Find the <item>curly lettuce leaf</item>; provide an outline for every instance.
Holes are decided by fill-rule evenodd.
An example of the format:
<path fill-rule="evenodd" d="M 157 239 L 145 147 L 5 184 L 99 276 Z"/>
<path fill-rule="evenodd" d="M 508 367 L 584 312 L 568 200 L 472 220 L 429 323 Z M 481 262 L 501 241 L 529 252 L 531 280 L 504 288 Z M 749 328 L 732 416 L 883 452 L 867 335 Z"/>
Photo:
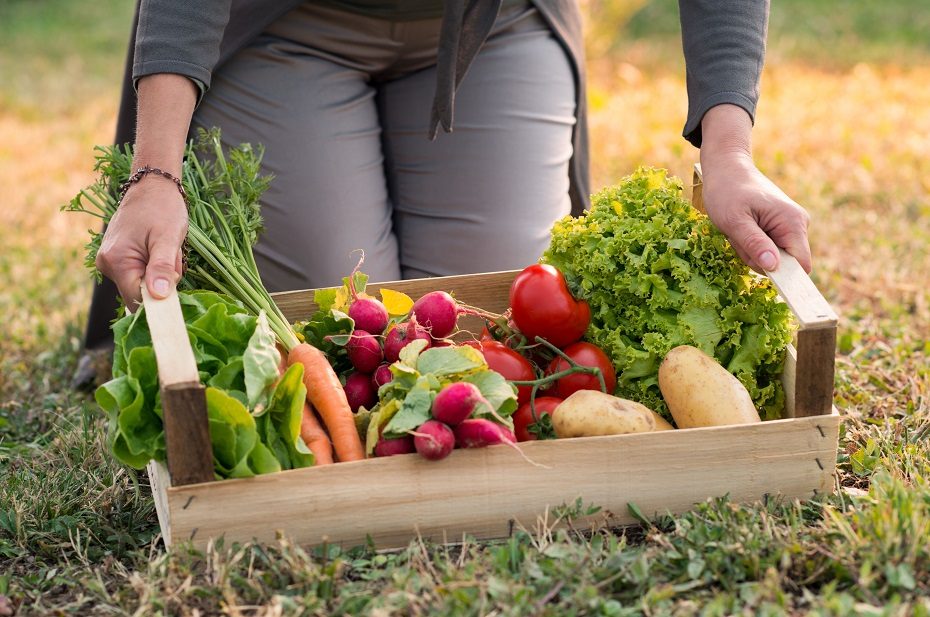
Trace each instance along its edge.
<path fill-rule="evenodd" d="M 593 320 L 586 337 L 610 355 L 618 372 L 617 395 L 635 400 L 668 416 L 667 408 L 658 389 L 657 368 L 667 352 L 677 345 L 692 344 L 714 357 L 743 382 L 765 419 L 779 416 L 785 402 L 779 379 L 792 330 L 789 312 L 767 280 L 752 275 L 722 234 L 683 198 L 681 183 L 661 169 L 641 168 L 615 186 L 593 195 L 591 209 L 578 217 L 564 217 L 553 226 L 551 244 L 541 259 L 561 270 L 574 294 L 590 302 Z"/>

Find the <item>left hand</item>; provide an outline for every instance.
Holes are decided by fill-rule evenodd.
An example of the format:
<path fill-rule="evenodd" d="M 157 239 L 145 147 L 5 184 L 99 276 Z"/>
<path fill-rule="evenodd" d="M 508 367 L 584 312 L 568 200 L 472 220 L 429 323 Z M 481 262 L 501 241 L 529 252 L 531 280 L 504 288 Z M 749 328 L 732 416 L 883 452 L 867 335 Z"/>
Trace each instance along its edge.
<path fill-rule="evenodd" d="M 808 237 L 809 215 L 804 209 L 792 200 L 770 180 L 758 170 L 752 159 L 749 143 L 750 122 L 748 114 L 740 108 L 730 105 L 722 105 L 709 110 L 702 123 L 704 136 L 701 152 L 704 206 L 711 220 L 729 239 L 740 258 L 752 268 L 759 272 L 777 270 L 779 246 L 797 259 L 808 274 L 813 267 Z"/>

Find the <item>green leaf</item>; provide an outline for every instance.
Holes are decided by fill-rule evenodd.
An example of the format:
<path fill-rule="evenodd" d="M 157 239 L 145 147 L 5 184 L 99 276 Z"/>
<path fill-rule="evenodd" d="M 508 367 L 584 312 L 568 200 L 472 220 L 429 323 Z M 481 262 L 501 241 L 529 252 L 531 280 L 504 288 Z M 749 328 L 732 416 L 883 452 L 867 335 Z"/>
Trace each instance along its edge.
<path fill-rule="evenodd" d="M 403 347 L 399 353 L 399 362 L 414 369 L 418 369 L 418 358 L 421 352 L 429 345 L 429 341 L 422 339 L 415 339 Z"/>
<path fill-rule="evenodd" d="M 164 439 L 160 420 L 152 425 L 152 431 L 156 433 L 148 443 L 135 440 L 133 449 L 121 432 L 119 418 L 122 413 L 133 414 L 138 422 L 142 418 L 140 411 L 144 404 L 144 396 L 137 380 L 124 375 L 101 385 L 95 392 L 95 400 L 108 415 L 109 419 L 107 440 L 113 454 L 123 463 L 137 469 L 143 469 L 150 459 L 155 458 L 155 453 L 158 449 L 155 441 Z"/>
<path fill-rule="evenodd" d="M 426 379 L 422 377 L 404 398 L 399 410 L 385 427 L 383 432 L 386 437 L 391 438 L 400 437 L 417 428 L 431 418 L 431 409 L 432 401 L 435 395 L 431 390 Z"/>
<path fill-rule="evenodd" d="M 463 380 L 475 384 L 491 405 L 496 414 L 506 419 L 515 412 L 518 406 L 516 388 L 497 372 L 488 370 L 466 376 Z M 494 420 L 494 414 L 479 410 L 474 411 L 475 417 L 487 417 Z"/>
<path fill-rule="evenodd" d="M 229 477 L 247 477 L 254 474 L 244 474 L 243 465 L 247 465 L 246 458 L 259 440 L 255 421 L 245 406 L 235 398 L 216 388 L 208 387 L 206 391 L 206 400 L 215 468 L 220 474 Z"/>
<path fill-rule="evenodd" d="M 250 408 L 257 411 L 265 406 L 270 392 L 278 378 L 278 373 L 281 357 L 276 345 L 275 335 L 271 329 L 265 311 L 260 311 L 253 333 L 249 340 L 246 350 L 242 357 L 244 376 L 245 390 Z"/>
<path fill-rule="evenodd" d="M 402 401 L 399 399 L 393 399 L 373 409 L 371 413 L 366 432 L 366 453 L 369 457 L 373 452 L 375 446 L 380 437 L 382 428 L 385 427 L 401 408 Z"/>
<path fill-rule="evenodd" d="M 416 368 L 422 374 L 432 374 L 440 378 L 456 375 L 464 375 L 488 366 L 481 352 L 470 346 L 462 345 L 460 346 L 452 346 L 432 348 L 423 351 L 416 360 Z"/>
<path fill-rule="evenodd" d="M 334 305 L 336 300 L 336 293 L 338 288 L 328 288 L 324 289 L 319 289 L 314 292 L 314 302 L 317 306 L 320 313 L 326 313 L 330 311 Z"/>
<path fill-rule="evenodd" d="M 300 437 L 300 429 L 303 410 L 306 398 L 306 387 L 303 383 L 303 366 L 297 362 L 287 370 L 278 382 L 273 392 L 266 414 L 284 446 L 284 452 L 275 451 L 283 469 L 307 467 L 314 464 L 314 456 Z"/>

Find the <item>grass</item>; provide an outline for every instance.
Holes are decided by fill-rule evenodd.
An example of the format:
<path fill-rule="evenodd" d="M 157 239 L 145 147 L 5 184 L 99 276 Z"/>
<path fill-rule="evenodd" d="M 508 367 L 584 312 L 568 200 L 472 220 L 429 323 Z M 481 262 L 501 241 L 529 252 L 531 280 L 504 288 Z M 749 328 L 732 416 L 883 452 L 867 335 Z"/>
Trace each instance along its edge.
<path fill-rule="evenodd" d="M 693 615 L 929 615 L 930 595 L 930 296 L 924 284 L 930 263 L 930 55 L 927 16 L 917 1 L 855 2 L 783 0 L 773 7 L 769 58 L 754 136 L 758 164 L 812 214 L 817 282 L 841 315 L 835 400 L 845 415 L 836 481 L 844 489 L 818 503 L 762 503 L 744 506 L 713 499 L 682 516 L 661 518 L 628 531 L 583 533 L 542 522 L 506 541 L 446 548 L 414 541 L 406 550 L 385 554 L 361 548 L 308 551 L 283 539 L 269 545 L 213 546 L 204 553 L 163 551 L 145 478 L 115 465 L 106 453 L 102 417 L 91 400 L 66 388 L 76 358 L 90 285 L 80 265 L 87 221 L 57 213 L 57 207 L 91 179 L 92 144 L 107 142 L 112 134 L 116 88 L 131 5 L 125 0 L 90 3 L 14 0 L 0 4 L 0 183 L 7 224 L 0 228 L 0 487 L 0 615 L 12 607 L 21 615 L 340 615 Z M 610 57 L 591 57 L 594 186 L 602 186 L 642 163 L 663 166 L 684 177 L 698 154 L 678 137 L 684 115 L 684 89 L 672 10 L 666 0 L 657 0 L 639 11 Z"/>

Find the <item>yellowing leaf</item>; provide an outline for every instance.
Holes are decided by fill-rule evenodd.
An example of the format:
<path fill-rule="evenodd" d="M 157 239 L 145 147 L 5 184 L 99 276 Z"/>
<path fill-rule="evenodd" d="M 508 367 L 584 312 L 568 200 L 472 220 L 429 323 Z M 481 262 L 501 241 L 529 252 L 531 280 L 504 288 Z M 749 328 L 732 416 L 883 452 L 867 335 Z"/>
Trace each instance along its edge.
<path fill-rule="evenodd" d="M 401 292 L 383 288 L 380 290 L 382 301 L 388 312 L 392 316 L 406 315 L 412 309 L 414 302 L 409 296 Z"/>

